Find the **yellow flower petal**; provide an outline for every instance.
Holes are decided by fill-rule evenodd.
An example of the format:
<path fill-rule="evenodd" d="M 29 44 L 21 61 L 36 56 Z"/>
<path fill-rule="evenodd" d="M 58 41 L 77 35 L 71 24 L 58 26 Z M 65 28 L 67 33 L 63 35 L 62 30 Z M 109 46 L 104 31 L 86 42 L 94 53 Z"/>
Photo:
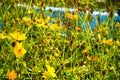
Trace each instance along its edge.
<path fill-rule="evenodd" d="M 19 32 L 15 31 L 12 33 L 10 33 L 10 36 L 17 40 L 25 40 L 26 38 L 26 34 L 20 34 Z"/>
<path fill-rule="evenodd" d="M 30 14 L 34 12 L 32 10 L 28 10 L 28 14 Z"/>
<path fill-rule="evenodd" d="M 23 17 L 22 20 L 26 22 L 28 22 L 32 20 L 28 17 Z"/>
<path fill-rule="evenodd" d="M 108 45 L 112 45 L 112 39 L 108 39 L 110 40 L 104 40 L 103 43 Z"/>
<path fill-rule="evenodd" d="M 42 77 L 46 79 L 49 78 L 49 73 L 50 72 L 46 71 L 42 74 Z"/>
<path fill-rule="evenodd" d="M 46 23 L 41 23 L 43 24 L 36 24 L 37 27 L 41 27 L 47 29 L 48 27 L 48 26 L 44 24 Z"/>
<path fill-rule="evenodd" d="M 7 77 L 8 75 L 9 80 L 15 80 L 17 78 L 17 74 L 13 69 L 10 73 L 9 69 L 7 72 Z"/>
<path fill-rule="evenodd" d="M 55 71 L 54 67 L 50 67 L 49 65 L 46 65 L 48 71 L 50 76 L 53 77 L 57 77 L 55 73 Z"/>
<path fill-rule="evenodd" d="M 78 19 L 78 16 L 77 15 L 73 15 L 69 13 L 66 13 L 67 18 L 75 20 L 76 19 Z"/>
<path fill-rule="evenodd" d="M 26 52 L 26 50 L 22 47 L 22 43 L 20 43 L 16 42 L 14 49 L 14 54 L 15 52 L 16 57 L 22 57 Z"/>
<path fill-rule="evenodd" d="M 56 31 L 56 30 L 60 30 L 62 27 L 63 26 L 58 26 L 58 24 L 50 24 L 50 26 L 51 30 Z"/>

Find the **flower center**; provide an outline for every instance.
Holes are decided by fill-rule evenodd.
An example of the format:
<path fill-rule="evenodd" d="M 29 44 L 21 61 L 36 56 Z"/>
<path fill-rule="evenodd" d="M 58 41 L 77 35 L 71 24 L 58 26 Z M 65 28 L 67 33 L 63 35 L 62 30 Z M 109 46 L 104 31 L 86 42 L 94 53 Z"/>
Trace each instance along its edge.
<path fill-rule="evenodd" d="M 22 50 L 20 49 L 18 51 L 20 54 Z"/>

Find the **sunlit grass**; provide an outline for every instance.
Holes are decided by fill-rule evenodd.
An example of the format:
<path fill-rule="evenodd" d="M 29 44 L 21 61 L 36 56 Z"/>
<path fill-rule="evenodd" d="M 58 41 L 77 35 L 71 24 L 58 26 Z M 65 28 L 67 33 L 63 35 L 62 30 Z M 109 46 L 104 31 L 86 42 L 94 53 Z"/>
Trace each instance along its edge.
<path fill-rule="evenodd" d="M 54 2 L 51 4 L 43 1 L 37 2 L 37 0 L 33 3 L 29 1 L 25 3 L 31 6 L 37 4 L 39 12 L 36 12 L 35 8 L 27 8 L 18 6 L 16 5 L 21 2 L 12 0 L 10 1 L 1 1 L 0 8 L 0 20 L 2 27 L 0 30 L 0 79 L 2 80 L 6 79 L 15 80 L 25 80 L 23 79 L 40 80 L 44 79 L 47 80 L 88 80 L 107 80 L 119 80 L 120 72 L 119 67 L 120 69 L 120 64 L 119 60 L 120 56 L 119 52 L 120 44 L 120 23 L 115 24 L 113 20 L 114 16 L 109 16 L 106 22 L 101 23 L 97 23 L 95 28 L 91 29 L 89 22 L 93 20 L 89 13 L 82 16 L 82 10 L 88 8 L 92 5 L 95 9 L 95 2 L 91 3 L 87 0 L 86 4 L 84 1 L 81 4 L 81 11 L 79 8 L 77 12 L 73 11 L 71 14 L 68 10 L 63 13 L 64 15 L 63 19 L 60 18 L 60 12 L 58 12 L 57 18 L 53 18 L 52 15 L 55 11 L 51 10 L 42 11 L 42 8 L 50 5 L 50 6 L 54 4 Z M 80 1 L 77 2 L 77 0 L 68 2 L 61 0 L 61 3 L 57 4 L 59 7 L 62 3 L 66 9 L 69 7 L 70 2 L 74 9 L 79 7 L 76 3 L 80 4 Z M 79 19 L 83 24 L 77 24 Z M 83 5 L 88 6 L 83 8 Z"/>

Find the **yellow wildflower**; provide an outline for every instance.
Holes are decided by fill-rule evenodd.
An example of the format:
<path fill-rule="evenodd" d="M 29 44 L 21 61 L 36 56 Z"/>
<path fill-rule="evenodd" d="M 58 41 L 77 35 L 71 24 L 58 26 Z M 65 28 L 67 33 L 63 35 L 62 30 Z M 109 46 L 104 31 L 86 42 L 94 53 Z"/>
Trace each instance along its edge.
<path fill-rule="evenodd" d="M 103 43 L 108 45 L 112 45 L 112 39 L 108 39 L 110 40 L 104 40 Z"/>
<path fill-rule="evenodd" d="M 15 45 L 14 50 L 14 54 L 15 52 L 16 57 L 22 57 L 26 52 L 26 50 L 22 47 L 22 43 L 20 43 L 16 42 Z"/>
<path fill-rule="evenodd" d="M 60 30 L 62 27 L 63 26 L 58 26 L 58 24 L 50 24 L 50 28 L 54 31 L 56 30 Z"/>
<path fill-rule="evenodd" d="M 30 14 L 34 12 L 32 10 L 28 10 L 28 14 Z"/>
<path fill-rule="evenodd" d="M 50 76 L 53 77 L 57 77 L 55 73 L 55 71 L 54 67 L 50 67 L 49 65 L 46 65 L 48 71 Z"/>
<path fill-rule="evenodd" d="M 98 60 L 98 56 L 96 55 L 93 57 L 87 56 L 87 59 L 90 61 L 97 62 Z"/>
<path fill-rule="evenodd" d="M 17 74 L 13 69 L 10 73 L 9 69 L 7 72 L 7 77 L 8 75 L 9 80 L 15 80 L 17 78 Z"/>
<path fill-rule="evenodd" d="M 28 22 L 32 20 L 28 17 L 23 17 L 22 20 L 26 22 Z"/>
<path fill-rule="evenodd" d="M 66 13 L 67 18 L 72 19 L 73 19 L 73 15 L 69 13 Z"/>
<path fill-rule="evenodd" d="M 109 70 L 111 71 L 115 70 L 114 67 L 110 67 Z"/>
<path fill-rule="evenodd" d="M 42 77 L 46 79 L 48 79 L 50 77 L 57 77 L 55 73 L 55 71 L 54 67 L 52 67 L 48 65 L 46 65 L 47 69 L 48 70 L 44 72 Z"/>
<path fill-rule="evenodd" d="M 73 19 L 78 19 L 78 16 L 77 15 L 73 15 L 69 13 L 66 13 L 67 18 L 71 19 L 75 20 Z"/>
<path fill-rule="evenodd" d="M 44 23 L 40 23 L 36 24 L 37 27 L 41 27 L 47 29 L 49 27 L 45 24 L 47 23 L 42 22 Z"/>
<path fill-rule="evenodd" d="M 25 40 L 26 38 L 26 34 L 20 34 L 19 32 L 15 31 L 12 33 L 10 33 L 10 36 L 17 40 Z"/>
<path fill-rule="evenodd" d="M 38 19 L 37 17 L 35 20 L 35 22 L 37 27 L 48 28 L 47 21 L 42 18 Z"/>
<path fill-rule="evenodd" d="M 42 18 L 39 19 L 37 18 L 34 20 L 38 23 L 42 23 L 46 21 Z"/>
<path fill-rule="evenodd" d="M 45 71 L 42 75 L 43 78 L 45 79 L 49 78 L 49 72 L 47 71 Z"/>
<path fill-rule="evenodd" d="M 0 39 L 5 39 L 6 37 L 4 34 L 0 33 Z"/>
<path fill-rule="evenodd" d="M 98 60 L 98 56 L 97 55 L 93 57 L 92 56 L 92 61 L 95 62 L 99 61 Z"/>
<path fill-rule="evenodd" d="M 55 52 L 54 51 L 54 55 L 56 58 L 59 57 L 59 53 Z"/>
<path fill-rule="evenodd" d="M 31 20 L 29 17 L 24 17 L 21 19 L 27 23 L 27 25 L 30 25 L 32 21 Z"/>

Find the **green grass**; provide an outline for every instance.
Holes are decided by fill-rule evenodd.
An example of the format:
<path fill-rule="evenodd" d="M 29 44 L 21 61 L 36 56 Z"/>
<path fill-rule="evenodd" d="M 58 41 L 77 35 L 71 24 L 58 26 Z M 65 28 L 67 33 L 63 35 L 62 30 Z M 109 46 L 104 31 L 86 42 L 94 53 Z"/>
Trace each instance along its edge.
<path fill-rule="evenodd" d="M 0 21 L 2 21 L 4 26 L 3 27 L 0 31 L 0 33 L 5 34 L 3 35 L 8 36 L 4 39 L 0 38 L 0 79 L 2 80 L 6 79 L 10 79 L 7 75 L 7 71 L 10 70 L 10 71 L 14 70 L 17 74 L 17 76 L 16 80 L 43 80 L 43 73 L 46 71 L 52 70 L 53 69 L 48 69 L 46 65 L 50 65 L 51 67 L 55 69 L 55 73 L 57 77 L 50 76 L 50 72 L 47 77 L 48 80 L 119 80 L 120 74 L 120 60 L 119 62 L 120 56 L 119 51 L 120 45 L 120 39 L 119 41 L 120 32 L 119 25 L 112 23 L 109 16 L 108 22 L 102 23 L 97 25 L 95 29 L 91 31 L 89 28 L 89 19 L 87 15 L 83 21 L 87 24 L 88 28 L 86 31 L 82 31 L 80 26 L 77 24 L 77 20 L 81 18 L 79 17 L 75 20 L 70 20 L 72 19 L 62 21 L 57 18 L 57 22 L 58 26 L 62 26 L 59 24 L 63 22 L 66 24 L 59 30 L 52 30 L 49 25 L 48 28 L 44 28 L 44 26 L 36 27 L 34 26 L 35 18 L 43 19 L 45 20 L 47 19 L 47 15 L 45 13 L 50 13 L 50 11 L 47 11 L 43 13 L 36 13 L 33 8 L 32 10 L 34 11 L 30 14 L 28 14 L 28 10 L 24 8 L 16 7 L 14 6 L 20 1 L 16 2 L 7 1 L 5 2 L 1 2 L 0 9 Z M 26 52 L 23 56 L 18 58 L 16 57 L 14 52 L 15 42 L 22 42 L 23 46 L 23 47 L 26 51 Z M 10 36 L 10 33 L 14 32 L 16 30 L 21 33 L 26 33 L 26 39 L 21 41 L 16 40 Z M 23 21 L 23 17 L 27 16 L 26 15 L 31 18 L 31 23 Z M 69 6 L 69 2 L 65 2 L 67 3 L 64 3 L 64 7 L 68 7 Z M 112 26 L 110 29 L 108 24 L 110 20 Z M 27 4 L 31 4 L 33 3 L 29 1 L 25 3 Z M 75 30 L 77 26 L 81 30 Z M 34 4 L 38 5 L 38 4 L 37 0 Z M 113 39 L 112 40 L 111 42 L 110 42 L 106 40 Z M 45 5 L 49 5 L 49 3 L 45 3 Z M 105 41 L 108 43 L 107 44 L 103 42 Z M 73 5 L 77 7 L 79 6 L 77 5 Z M 64 34 L 67 32 L 69 34 Z M 51 20 L 54 18 L 50 18 Z M 72 29 L 70 27 L 71 25 Z M 44 22 L 43 20 L 42 23 Z M 44 24 L 47 25 L 49 24 Z M 114 28 L 116 27 L 117 29 Z M 43 16 L 44 13 L 44 17 Z"/>

